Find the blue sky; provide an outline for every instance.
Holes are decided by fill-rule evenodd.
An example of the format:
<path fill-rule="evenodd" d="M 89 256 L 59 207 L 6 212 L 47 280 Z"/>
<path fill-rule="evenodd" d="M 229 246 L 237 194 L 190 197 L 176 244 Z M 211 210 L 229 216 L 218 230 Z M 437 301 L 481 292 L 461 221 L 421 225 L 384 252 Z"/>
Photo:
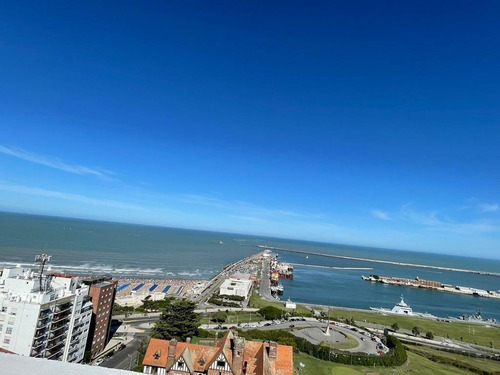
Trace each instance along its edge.
<path fill-rule="evenodd" d="M 500 132 L 499 119 L 500 56 L 499 3 L 491 1 L 393 2 L 229 2 L 60 2 L 38 3 L 17 1 L 0 6 L 0 210 L 225 231 L 463 255 L 500 258 Z"/>

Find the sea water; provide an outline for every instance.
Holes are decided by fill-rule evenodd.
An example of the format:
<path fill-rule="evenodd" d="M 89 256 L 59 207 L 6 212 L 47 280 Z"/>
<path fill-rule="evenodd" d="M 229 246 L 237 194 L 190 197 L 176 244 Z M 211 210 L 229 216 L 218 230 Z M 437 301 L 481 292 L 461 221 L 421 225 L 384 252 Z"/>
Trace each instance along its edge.
<path fill-rule="evenodd" d="M 374 259 L 496 272 L 500 272 L 500 261 L 463 257 L 373 248 L 320 243 L 234 234 L 75 219 L 6 213 L 0 213 L 0 265 L 9 266 L 20 264 L 32 268 L 35 254 L 47 253 L 53 257 L 48 266 L 52 271 L 82 274 L 109 274 L 115 277 L 166 278 L 210 278 L 228 264 L 260 251 L 256 245 L 265 245 L 275 247 Z M 473 287 L 488 290 L 500 290 L 500 277 L 431 269 L 411 267 L 283 252 L 278 252 L 280 260 L 301 264 L 340 267 L 373 268 L 369 270 L 340 270 L 295 266 L 293 280 L 282 280 L 285 290 L 284 296 L 297 302 L 367 309 L 371 307 L 393 307 L 402 294 L 415 311 L 428 312 L 441 317 L 473 313 L 480 307 L 484 317 L 494 317 L 500 321 L 500 300 L 446 293 L 417 288 L 375 284 L 361 280 L 361 276 L 372 274 L 410 278 L 418 277 L 454 285 Z"/>

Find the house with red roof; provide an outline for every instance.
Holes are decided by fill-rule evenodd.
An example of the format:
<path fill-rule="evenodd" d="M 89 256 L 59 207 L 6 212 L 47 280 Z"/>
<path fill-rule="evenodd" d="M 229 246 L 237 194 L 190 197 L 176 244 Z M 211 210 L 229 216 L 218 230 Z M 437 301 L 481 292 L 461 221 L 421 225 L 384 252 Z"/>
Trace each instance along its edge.
<path fill-rule="evenodd" d="M 260 342 L 248 341 L 238 336 L 237 332 L 230 330 L 224 336 L 215 346 L 208 346 L 178 341 L 174 339 L 169 340 L 151 339 L 146 352 L 143 362 L 145 374 L 168 375 L 293 375 L 293 350 L 292 346 L 279 345 L 275 342 Z"/>

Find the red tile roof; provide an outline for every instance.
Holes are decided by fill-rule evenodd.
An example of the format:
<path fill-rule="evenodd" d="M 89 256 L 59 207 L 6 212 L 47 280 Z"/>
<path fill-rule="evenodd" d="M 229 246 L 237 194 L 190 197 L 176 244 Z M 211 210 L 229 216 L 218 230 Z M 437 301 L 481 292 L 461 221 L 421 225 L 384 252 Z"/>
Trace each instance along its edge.
<path fill-rule="evenodd" d="M 168 361 L 168 352 L 170 344 L 170 340 L 151 339 L 142 364 L 149 366 L 165 368 L 169 371 L 172 366 L 182 357 L 187 366 L 191 372 L 203 372 L 207 371 L 210 365 L 223 353 L 227 360 L 232 373 L 234 373 L 232 365 L 233 358 L 231 342 L 238 334 L 228 331 L 215 347 L 182 342 L 175 343 L 175 354 L 173 360 Z M 244 357 L 244 361 L 247 365 L 246 370 L 246 375 L 293 375 L 293 350 L 292 346 L 277 345 L 277 358 L 274 360 L 269 359 L 268 352 L 269 344 L 261 342 L 245 341 Z"/>

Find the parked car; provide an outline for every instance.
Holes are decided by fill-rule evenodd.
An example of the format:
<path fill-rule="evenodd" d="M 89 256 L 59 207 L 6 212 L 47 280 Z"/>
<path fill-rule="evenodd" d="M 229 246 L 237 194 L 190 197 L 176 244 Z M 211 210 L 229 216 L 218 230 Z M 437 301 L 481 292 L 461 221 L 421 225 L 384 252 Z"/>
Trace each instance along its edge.
<path fill-rule="evenodd" d="M 100 358 L 96 360 L 93 364 L 95 366 L 100 366 L 104 360 L 103 358 Z"/>

